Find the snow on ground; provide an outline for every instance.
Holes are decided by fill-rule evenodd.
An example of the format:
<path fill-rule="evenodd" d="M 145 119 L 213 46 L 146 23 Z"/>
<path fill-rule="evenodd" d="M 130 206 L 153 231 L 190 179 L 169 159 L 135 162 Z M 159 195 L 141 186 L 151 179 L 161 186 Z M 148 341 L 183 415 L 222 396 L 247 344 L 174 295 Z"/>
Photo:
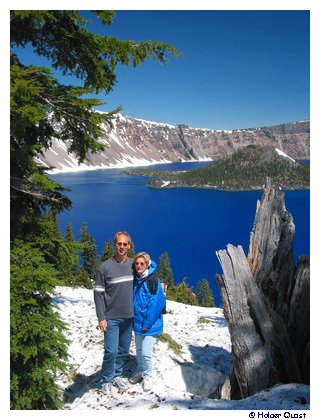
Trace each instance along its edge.
<path fill-rule="evenodd" d="M 54 300 L 68 328 L 67 336 L 70 341 L 69 350 L 69 371 L 59 379 L 65 401 L 65 410 L 86 410 L 90 409 L 101 410 L 141 410 L 152 409 L 157 411 L 162 409 L 177 410 L 310 410 L 309 387 L 305 385 L 289 384 L 266 390 L 247 399 L 235 401 L 213 399 L 215 390 L 209 386 L 216 381 L 224 380 L 230 369 L 230 358 L 231 344 L 226 320 L 221 308 L 207 308 L 191 306 L 167 300 L 167 312 L 164 316 L 165 333 L 181 346 L 180 353 L 170 349 L 167 342 L 157 341 L 154 351 L 154 387 L 150 392 L 144 392 L 140 384 L 132 385 L 122 394 L 115 389 L 112 396 L 104 396 L 100 390 L 100 371 L 103 355 L 103 335 L 97 327 L 97 323 L 92 290 L 76 288 L 58 287 Z M 134 373 L 136 365 L 134 342 L 133 338 L 126 364 L 127 375 Z"/>

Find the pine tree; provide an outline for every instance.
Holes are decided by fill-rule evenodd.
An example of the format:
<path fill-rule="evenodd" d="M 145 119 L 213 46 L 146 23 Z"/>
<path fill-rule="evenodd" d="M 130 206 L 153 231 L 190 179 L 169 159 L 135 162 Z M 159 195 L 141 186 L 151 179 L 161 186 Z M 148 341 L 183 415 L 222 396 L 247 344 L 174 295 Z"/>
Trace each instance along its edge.
<path fill-rule="evenodd" d="M 84 270 L 87 272 L 89 279 L 94 279 L 97 270 L 98 262 L 96 248 L 96 244 L 94 239 L 92 235 L 88 233 L 88 228 L 85 222 L 80 229 L 81 238 L 80 236 L 81 251 L 80 253 Z"/>
<path fill-rule="evenodd" d="M 56 212 L 51 211 L 42 214 L 32 232 L 29 233 L 25 238 L 35 244 L 42 253 L 46 261 L 54 266 L 59 274 L 60 267 L 66 251 L 63 238 L 59 229 L 57 221 Z"/>
<path fill-rule="evenodd" d="M 207 307 L 214 307 L 215 305 L 212 291 L 209 284 L 208 280 L 204 279 L 203 279 L 198 283 L 197 288 L 196 295 L 200 306 Z"/>
<path fill-rule="evenodd" d="M 11 362 L 11 409 L 23 410 L 28 409 L 35 409 L 40 410 L 61 408 L 58 390 L 55 381 L 56 374 L 65 369 L 67 356 L 66 346 L 67 342 L 63 334 L 65 327 L 59 318 L 58 312 L 53 310 L 51 297 L 54 291 L 54 287 L 58 284 L 57 273 L 51 264 L 46 263 L 43 255 L 36 245 L 30 243 L 26 244 L 18 242 L 11 252 L 11 282 L 10 305 L 10 320 L 11 334 L 10 338 Z"/>
<path fill-rule="evenodd" d="M 167 252 L 165 252 L 160 255 L 159 260 L 159 267 L 158 276 L 161 281 L 166 285 L 167 290 L 172 289 L 173 289 L 175 285 L 174 280 L 173 272 L 171 267 L 170 262 L 169 256 Z"/>
<path fill-rule="evenodd" d="M 68 251 L 68 255 L 69 265 L 70 266 L 72 271 L 78 270 L 80 267 L 79 258 L 78 254 L 80 249 L 80 247 L 75 238 L 73 232 L 72 224 L 70 223 L 66 226 L 65 237 L 64 239 L 67 246 Z"/>
<path fill-rule="evenodd" d="M 56 213 L 53 211 L 49 211 L 48 213 L 44 213 L 39 219 L 37 224 L 34 226 L 34 230 L 25 237 L 26 241 L 30 242 L 40 250 L 46 261 L 54 267 L 57 273 L 57 277 L 65 284 L 71 284 L 75 280 L 74 272 L 79 266 L 77 268 L 77 257 L 75 248 L 79 248 L 74 238 L 69 237 L 70 241 L 66 241 L 59 230 Z M 74 235 L 69 230 L 68 235 Z"/>
<path fill-rule="evenodd" d="M 91 283 L 88 278 L 88 276 L 84 269 L 81 267 L 80 260 L 80 256 L 81 246 L 76 240 L 74 236 L 71 223 L 66 226 L 65 238 L 66 256 L 65 260 L 65 264 L 63 268 L 62 277 L 65 284 L 72 287 L 78 286 L 91 287 Z"/>
<path fill-rule="evenodd" d="M 182 281 L 182 282 L 177 285 L 173 288 L 168 289 L 167 294 L 167 299 L 186 304 L 198 306 L 200 304 L 199 303 L 196 296 L 185 280 Z"/>
<path fill-rule="evenodd" d="M 111 239 L 105 243 L 103 248 L 103 252 L 101 258 L 101 262 L 102 262 L 110 258 L 114 255 L 114 249 L 112 240 Z"/>

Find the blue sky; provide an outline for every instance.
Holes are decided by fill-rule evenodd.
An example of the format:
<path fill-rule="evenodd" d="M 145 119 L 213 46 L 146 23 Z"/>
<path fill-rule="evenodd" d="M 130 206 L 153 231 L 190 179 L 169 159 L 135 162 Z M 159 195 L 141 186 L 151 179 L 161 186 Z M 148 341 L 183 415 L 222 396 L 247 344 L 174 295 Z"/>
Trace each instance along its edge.
<path fill-rule="evenodd" d="M 118 85 L 108 99 L 111 106 L 122 105 L 124 113 L 135 117 L 176 124 L 184 123 L 191 126 L 218 129 L 244 128 L 275 124 L 309 118 L 309 13 L 304 11 L 123 11 L 119 11 L 110 30 L 111 34 L 121 38 L 139 40 L 154 39 L 170 43 L 183 52 L 186 56 L 178 58 L 171 58 L 168 64 L 161 66 L 155 63 L 145 63 L 137 69 L 120 69 L 118 76 Z"/>
<path fill-rule="evenodd" d="M 139 41 L 151 39 L 170 43 L 183 52 L 184 56 L 176 58 L 169 55 L 169 61 L 165 66 L 149 61 L 136 68 L 118 66 L 117 74 L 118 82 L 112 93 L 107 96 L 99 96 L 107 103 L 98 109 L 108 111 L 120 105 L 124 114 L 138 118 L 172 124 L 186 124 L 192 127 L 219 129 L 234 129 L 266 126 L 306 119 L 310 119 L 310 65 L 309 12 L 302 10 L 236 10 L 232 11 L 210 10 L 159 10 L 155 11 L 131 10 L 116 11 L 114 22 L 110 27 L 102 27 L 90 12 L 83 12 L 86 18 L 94 19 L 89 30 L 120 38 Z M 30 58 L 25 51 L 23 60 L 27 63 Z"/>

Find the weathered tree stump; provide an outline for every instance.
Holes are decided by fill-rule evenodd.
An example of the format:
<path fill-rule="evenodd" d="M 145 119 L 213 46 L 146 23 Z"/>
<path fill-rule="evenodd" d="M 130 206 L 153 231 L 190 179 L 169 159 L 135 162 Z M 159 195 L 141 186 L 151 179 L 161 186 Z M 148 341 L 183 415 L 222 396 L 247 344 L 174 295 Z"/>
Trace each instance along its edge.
<path fill-rule="evenodd" d="M 279 314 L 286 320 L 288 319 L 289 306 L 290 300 L 290 294 L 295 270 L 293 254 L 293 243 L 295 228 L 291 214 L 286 210 L 284 200 L 284 192 L 272 185 L 270 179 L 268 179 L 264 191 L 263 197 L 261 202 L 258 201 L 256 214 L 253 229 L 250 236 L 250 240 L 248 256 L 248 261 L 257 284 L 263 291 L 269 303 L 275 310 Z"/>
<path fill-rule="evenodd" d="M 297 268 L 294 267 L 293 251 L 294 224 L 291 216 L 285 209 L 283 192 L 272 185 L 268 179 L 261 203 L 258 202 L 254 226 L 251 233 L 248 257 L 246 257 L 241 246 L 235 247 L 229 244 L 226 250 L 217 251 L 217 256 L 225 274 L 216 276 L 220 288 L 223 308 L 228 321 L 232 347 L 233 371 L 230 376 L 231 388 L 231 398 L 245 398 L 275 384 L 308 381 L 309 377 L 310 302 L 309 297 L 309 257 L 302 258 Z"/>
<path fill-rule="evenodd" d="M 300 382 L 300 377 L 293 349 L 285 326 L 281 318 L 268 306 L 261 290 L 257 285 L 251 271 L 246 257 L 241 246 L 236 248 L 229 244 L 226 251 L 219 251 L 218 256 L 225 275 L 217 277 L 222 294 L 223 305 L 228 322 L 232 345 L 232 355 L 234 372 L 239 388 L 241 398 L 245 398 L 277 383 Z"/>

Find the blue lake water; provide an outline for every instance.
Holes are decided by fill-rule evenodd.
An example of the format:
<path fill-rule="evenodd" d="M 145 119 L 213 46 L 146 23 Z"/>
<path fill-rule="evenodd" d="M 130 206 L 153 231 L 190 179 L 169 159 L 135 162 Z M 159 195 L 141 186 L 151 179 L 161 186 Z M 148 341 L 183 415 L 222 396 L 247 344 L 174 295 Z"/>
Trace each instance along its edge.
<path fill-rule="evenodd" d="M 145 251 L 151 254 L 153 260 L 157 262 L 164 251 L 168 252 L 175 282 L 179 284 L 184 278 L 190 286 L 195 286 L 202 279 L 207 279 L 212 288 L 217 306 L 221 304 L 220 294 L 215 281 L 215 274 L 223 272 L 216 256 L 216 250 L 226 249 L 226 244 L 241 245 L 247 254 L 249 239 L 253 225 L 257 202 L 262 196 L 262 191 L 244 192 L 227 192 L 208 189 L 198 189 L 186 188 L 158 190 L 147 187 L 148 178 L 127 174 L 125 169 L 100 170 L 50 175 L 53 180 L 72 190 L 66 194 L 73 202 L 73 209 L 59 214 L 60 227 L 64 233 L 67 224 L 71 222 L 75 236 L 79 239 L 82 223 L 87 222 L 89 232 L 96 240 L 98 253 L 101 253 L 105 242 L 113 238 L 114 233 L 121 230 L 128 231 L 132 237 L 136 252 Z M 310 255 L 310 191 L 287 191 L 285 195 L 286 208 L 293 216 L 296 229 L 294 247 L 295 259 L 302 255 Z M 207 163 L 184 163 L 152 166 L 148 168 L 173 169 L 183 170 L 208 164 Z"/>

